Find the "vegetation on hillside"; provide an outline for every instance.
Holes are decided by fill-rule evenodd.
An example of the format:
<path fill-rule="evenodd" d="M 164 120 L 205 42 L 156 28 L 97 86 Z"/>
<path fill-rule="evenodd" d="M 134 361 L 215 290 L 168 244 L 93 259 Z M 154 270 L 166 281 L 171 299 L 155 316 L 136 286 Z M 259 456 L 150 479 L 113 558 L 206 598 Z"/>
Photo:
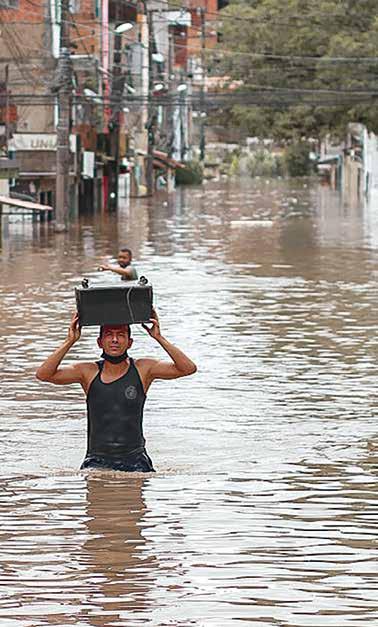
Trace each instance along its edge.
<path fill-rule="evenodd" d="M 344 136 L 347 122 L 361 122 L 373 131 L 378 132 L 378 6 L 375 0 L 287 0 L 231 0 L 230 5 L 221 12 L 220 34 L 221 38 L 218 48 L 209 54 L 209 75 L 229 76 L 229 82 L 240 81 L 231 101 L 227 98 L 212 116 L 213 122 L 243 129 L 245 135 L 273 138 L 277 140 L 298 141 L 302 138 L 321 137 L 330 132 L 334 136 Z"/>

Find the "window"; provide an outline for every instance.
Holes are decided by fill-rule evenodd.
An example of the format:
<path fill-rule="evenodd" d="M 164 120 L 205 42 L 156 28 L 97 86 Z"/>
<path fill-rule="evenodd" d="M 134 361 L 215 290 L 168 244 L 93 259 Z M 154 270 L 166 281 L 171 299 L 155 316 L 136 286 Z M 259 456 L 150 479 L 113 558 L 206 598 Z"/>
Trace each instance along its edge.
<path fill-rule="evenodd" d="M 80 11 L 80 0 L 69 0 L 69 12 L 72 14 L 81 12 Z"/>
<path fill-rule="evenodd" d="M 19 5 L 19 0 L 0 0 L 0 9 L 18 9 Z"/>

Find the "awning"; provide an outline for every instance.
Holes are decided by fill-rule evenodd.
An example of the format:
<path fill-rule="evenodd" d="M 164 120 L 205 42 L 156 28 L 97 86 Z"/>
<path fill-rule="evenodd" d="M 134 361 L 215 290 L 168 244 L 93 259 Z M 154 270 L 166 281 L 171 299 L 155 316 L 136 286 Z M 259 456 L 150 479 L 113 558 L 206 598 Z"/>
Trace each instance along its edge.
<path fill-rule="evenodd" d="M 153 152 L 154 164 L 158 167 L 164 166 L 169 167 L 173 169 L 180 169 L 178 168 L 184 169 L 186 165 L 168 156 L 168 154 L 162 151 L 154 150 Z"/>
<path fill-rule="evenodd" d="M 5 169 L 5 170 L 14 169 L 18 169 L 19 167 L 19 163 L 17 160 L 6 158 L 0 158 L 0 170 Z"/>
<path fill-rule="evenodd" d="M 22 209 L 27 209 L 33 211 L 53 211 L 53 207 L 48 205 L 44 205 L 37 203 L 30 202 L 4 196 L 0 196 L 0 205 L 4 204 L 15 207 L 18 207 Z"/>
<path fill-rule="evenodd" d="M 340 155 L 338 154 L 334 155 L 327 155 L 318 161 L 317 160 L 317 165 L 327 165 L 340 160 Z"/>

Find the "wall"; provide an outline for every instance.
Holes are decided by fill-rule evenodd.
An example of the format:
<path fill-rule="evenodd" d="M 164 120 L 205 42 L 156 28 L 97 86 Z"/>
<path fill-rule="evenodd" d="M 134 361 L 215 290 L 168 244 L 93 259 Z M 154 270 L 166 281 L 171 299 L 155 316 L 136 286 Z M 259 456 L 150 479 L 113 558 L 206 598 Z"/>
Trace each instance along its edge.
<path fill-rule="evenodd" d="M 0 9 L 1 34 L 0 43 L 0 78 L 3 79 L 5 74 L 5 66 L 9 65 L 9 88 L 13 96 L 23 96 L 22 100 L 17 102 L 18 116 L 17 127 L 19 131 L 27 131 L 34 132 L 54 130 L 52 98 L 48 104 L 40 104 L 36 107 L 36 96 L 43 94 L 49 94 L 54 75 L 55 62 L 51 54 L 51 35 L 49 21 L 49 4 L 44 2 L 31 4 L 25 0 L 20 0 L 18 9 Z"/>

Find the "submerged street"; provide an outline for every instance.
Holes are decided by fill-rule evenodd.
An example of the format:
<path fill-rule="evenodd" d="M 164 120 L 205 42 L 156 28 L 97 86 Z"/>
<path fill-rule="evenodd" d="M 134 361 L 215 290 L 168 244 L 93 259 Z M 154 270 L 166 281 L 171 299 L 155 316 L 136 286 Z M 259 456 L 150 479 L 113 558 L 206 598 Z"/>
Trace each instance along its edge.
<path fill-rule="evenodd" d="M 338 194 L 312 181 L 259 180 L 210 182 L 199 188 L 180 188 L 169 197 L 135 200 L 115 214 L 83 215 L 67 234 L 55 234 L 48 225 L 3 218 L 0 243 L 1 343 L 1 396 L 0 625 L 5 627 L 166 625 L 226 627 L 241 624 L 269 627 L 378 627 L 377 592 L 377 480 L 378 458 L 376 326 L 378 262 L 378 206 L 352 207 L 343 204 Z M 78 471 L 86 448 L 85 399 L 79 385 L 62 387 L 39 383 L 33 374 L 42 361 L 64 340 L 75 304 L 74 289 L 86 276 L 91 284 L 120 279 L 96 271 L 103 261 L 113 258 L 121 246 L 131 247 L 138 272 L 151 280 L 163 334 L 195 360 L 199 372 L 184 380 L 156 382 L 150 390 L 145 409 L 144 432 L 157 474 L 140 475 Z M 98 359 L 97 328 L 87 327 L 65 361 Z M 164 358 L 164 354 L 141 327 L 133 327 L 132 357 L 147 355 Z"/>

